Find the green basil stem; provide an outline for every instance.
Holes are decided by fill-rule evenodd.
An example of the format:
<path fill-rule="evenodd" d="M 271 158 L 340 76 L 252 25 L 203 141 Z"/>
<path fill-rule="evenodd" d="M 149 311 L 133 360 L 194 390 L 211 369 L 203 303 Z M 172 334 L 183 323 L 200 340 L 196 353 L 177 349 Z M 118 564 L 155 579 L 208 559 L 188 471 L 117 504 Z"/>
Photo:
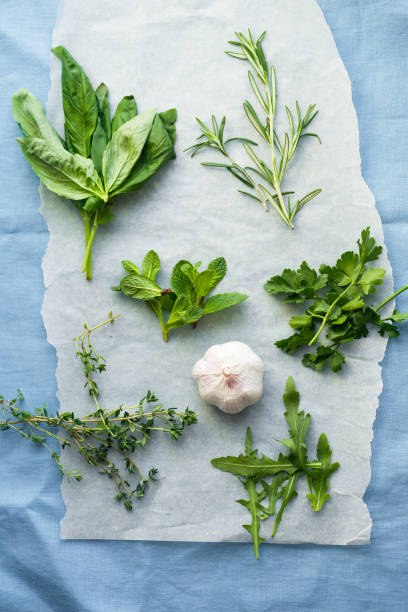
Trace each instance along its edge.
<path fill-rule="evenodd" d="M 401 293 L 408 289 L 408 284 L 397 291 L 387 298 L 377 306 L 374 310 L 377 312 L 384 306 L 393 299 Z"/>
<path fill-rule="evenodd" d="M 85 234 L 85 250 L 89 240 L 91 229 L 91 215 L 88 211 L 84 211 L 83 214 Z M 90 252 L 86 264 L 86 269 L 84 270 L 86 273 L 86 278 L 91 281 L 92 277 L 92 252 Z"/>
<path fill-rule="evenodd" d="M 92 228 L 90 231 L 90 217 L 85 218 L 85 230 L 86 248 L 83 262 L 83 266 L 82 271 L 86 272 L 86 276 L 87 280 L 92 280 L 92 247 L 93 243 L 99 224 L 99 216 L 98 211 L 95 212 Z"/>

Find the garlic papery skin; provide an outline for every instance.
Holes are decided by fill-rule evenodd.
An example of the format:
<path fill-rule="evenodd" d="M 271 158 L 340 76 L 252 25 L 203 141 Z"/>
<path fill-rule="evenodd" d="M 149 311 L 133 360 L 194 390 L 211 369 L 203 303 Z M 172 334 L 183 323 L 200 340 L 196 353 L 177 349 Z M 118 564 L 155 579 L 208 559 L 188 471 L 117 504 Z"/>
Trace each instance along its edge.
<path fill-rule="evenodd" d="M 263 384 L 264 364 L 261 358 L 253 352 L 251 348 L 244 343 L 235 341 L 211 346 L 206 352 L 203 358 L 194 365 L 192 374 L 197 382 L 200 396 L 208 403 L 216 406 L 223 412 L 232 414 L 241 412 L 247 407 L 253 405 L 261 398 L 263 391 Z"/>

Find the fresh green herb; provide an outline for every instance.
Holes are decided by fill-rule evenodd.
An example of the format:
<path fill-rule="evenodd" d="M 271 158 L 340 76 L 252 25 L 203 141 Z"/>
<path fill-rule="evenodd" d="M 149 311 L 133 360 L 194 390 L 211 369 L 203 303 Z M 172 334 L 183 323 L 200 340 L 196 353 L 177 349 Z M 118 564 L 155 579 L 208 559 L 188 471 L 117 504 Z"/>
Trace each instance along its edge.
<path fill-rule="evenodd" d="M 210 262 L 207 270 L 199 272 L 200 262 L 193 264 L 185 260 L 181 260 L 175 265 L 171 277 L 171 288 L 164 289 L 156 283 L 155 278 L 160 269 L 160 259 L 156 252 L 152 250 L 146 254 L 142 264 L 141 270 L 133 263 L 127 260 L 122 261 L 122 265 L 127 273 L 118 286 L 112 287 L 113 291 L 120 291 L 130 297 L 144 301 L 149 308 L 155 313 L 160 322 L 164 340 L 168 341 L 168 331 L 189 324 L 195 327 L 200 319 L 206 315 L 231 307 L 246 300 L 248 296 L 240 293 L 227 293 L 208 296 L 221 281 L 227 272 L 227 265 L 224 258 L 220 257 Z M 169 314 L 165 321 L 165 313 Z"/>
<path fill-rule="evenodd" d="M 252 437 L 250 427 L 247 428 L 245 444 L 245 454 L 215 458 L 211 462 L 214 467 L 237 476 L 247 492 L 248 499 L 240 499 L 236 501 L 247 508 L 251 515 L 251 523 L 242 526 L 251 534 L 255 556 L 259 559 L 259 546 L 264 540 L 260 535 L 261 522 L 271 516 L 276 516 L 272 534 L 274 536 L 281 521 L 283 513 L 290 501 L 297 496 L 296 485 L 299 478 L 305 475 L 309 491 L 307 497 L 310 501 L 313 511 L 320 511 L 330 496 L 328 492 L 330 475 L 338 469 L 340 463 L 331 463 L 332 452 L 325 434 L 320 435 L 317 446 L 317 459 L 310 461 L 307 456 L 306 438 L 312 416 L 299 410 L 299 394 L 296 390 L 293 378 L 289 377 L 286 384 L 286 390 L 283 399 L 286 410 L 284 414 L 289 428 L 289 438 L 280 441 L 290 450 L 288 455 L 279 454 L 278 459 L 274 460 L 252 448 Z M 262 503 L 265 499 L 266 505 Z"/>
<path fill-rule="evenodd" d="M 224 139 L 224 130 L 227 119 L 224 115 L 219 125 L 214 115 L 212 117 L 212 126 L 205 125 L 200 119 L 196 118 L 201 130 L 198 143 L 188 148 L 193 156 L 207 147 L 218 150 L 227 161 L 223 163 L 203 162 L 204 166 L 225 168 L 251 191 L 237 191 L 260 202 L 267 212 L 269 204 L 289 228 L 294 229 L 293 220 L 298 211 L 320 193 L 322 189 L 316 189 L 291 204 L 292 191 L 282 191 L 281 187 L 288 164 L 293 158 L 301 139 L 309 135 L 320 140 L 317 134 L 308 132 L 309 126 L 318 113 L 315 109 L 315 105 L 310 105 L 303 117 L 297 100 L 295 120 L 289 106 L 285 106 L 289 126 L 289 130 L 284 133 L 283 139 L 279 138 L 275 125 L 277 110 L 277 90 L 274 66 L 268 67 L 262 46 L 266 31 L 255 42 L 249 29 L 248 39 L 241 32 L 236 32 L 237 39 L 228 43 L 240 48 L 240 52 L 226 51 L 227 55 L 241 60 L 248 61 L 252 69 L 248 71 L 250 85 L 265 117 L 261 119 L 257 114 L 251 103 L 246 99 L 243 105 L 246 116 L 258 134 L 268 145 L 270 152 L 270 163 L 265 162 L 255 152 L 252 146 L 258 143 L 239 137 Z M 233 141 L 238 141 L 242 143 L 246 153 L 254 165 L 241 165 L 231 157 L 226 146 Z"/>
<path fill-rule="evenodd" d="M 395 292 L 375 307 L 367 304 L 369 298 L 383 282 L 385 270 L 381 268 L 368 267 L 367 263 L 378 259 L 382 251 L 382 247 L 376 244 L 369 227 L 362 231 L 358 244 L 358 252 L 348 251 L 342 254 L 335 266 L 321 265 L 318 272 L 310 268 L 305 261 L 297 270 L 285 269 L 282 274 L 272 277 L 263 287 L 272 295 L 282 294 L 286 296 L 285 303 L 300 303 L 309 302 L 303 314 L 292 316 L 288 324 L 296 330 L 294 334 L 275 343 L 277 347 L 289 354 L 295 353 L 298 349 L 318 344 L 315 353 L 305 353 L 302 360 L 303 365 L 318 371 L 322 370 L 327 364 L 334 373 L 340 371 L 345 361 L 345 355 L 338 349 L 342 345 L 367 336 L 369 332 L 368 323 L 376 326 L 381 336 L 395 337 L 399 335 L 398 329 L 394 323 L 400 323 L 408 319 L 408 313 L 399 313 L 396 309 L 392 315 L 381 318 L 380 310 L 398 295 L 407 289 L 408 285 Z M 323 344 L 319 339 L 324 329 L 328 344 Z"/>
<path fill-rule="evenodd" d="M 135 191 L 148 179 L 155 174 L 166 161 L 175 158 L 174 144 L 176 136 L 175 124 L 177 116 L 176 109 L 171 109 L 161 113 L 151 109 L 139 115 L 134 96 L 126 96 L 120 101 L 111 121 L 107 86 L 103 82 L 94 90 L 85 72 L 64 47 L 60 46 L 53 49 L 53 53 L 62 61 L 62 97 L 65 120 L 65 141 L 61 138 L 48 121 L 41 105 L 31 93 L 21 88 L 13 97 L 12 103 L 13 115 L 25 137 L 17 139 L 26 158 L 34 171 L 49 190 L 72 201 L 83 218 L 85 234 L 85 251 L 83 269 L 88 280 L 92 279 L 92 245 L 99 225 L 106 223 L 113 218 L 112 209 L 113 199 L 117 196 Z"/>
<path fill-rule="evenodd" d="M 63 466 L 60 460 L 60 455 L 46 443 L 52 439 L 58 440 L 62 448 L 69 447 L 80 455 L 101 474 L 106 476 L 113 481 L 116 491 L 114 499 L 122 503 L 128 511 L 132 510 L 133 500 L 144 496 L 150 481 L 155 479 L 158 469 L 153 466 L 145 476 L 131 457 L 136 450 L 142 450 L 151 439 L 155 432 L 163 432 L 176 440 L 182 435 L 184 428 L 197 422 L 196 414 L 188 409 L 183 412 L 177 412 L 175 408 L 164 408 L 162 404 L 158 404 L 158 398 L 149 390 L 136 406 L 130 407 L 121 405 L 113 410 L 105 410 L 99 403 L 99 388 L 93 376 L 106 370 L 106 363 L 104 357 L 96 351 L 89 336 L 97 329 L 115 320 L 119 315 L 114 316 L 110 313 L 106 321 L 92 328 L 85 325 L 85 329 L 76 339 L 76 353 L 82 363 L 88 391 L 97 409 L 84 417 L 78 417 L 73 412 L 57 413 L 54 417 L 48 414 L 46 407 L 37 409 L 34 415 L 18 406 L 23 397 L 20 391 L 15 399 L 7 400 L 0 395 L 0 408 L 6 419 L 0 421 L 0 431 L 13 430 L 26 439 L 42 445 L 48 450 L 63 475 L 69 480 L 73 479 L 80 481 L 83 476 L 76 470 L 70 470 Z M 124 468 L 114 462 L 117 456 Z M 128 479 L 130 476 L 137 481 L 131 484 Z"/>

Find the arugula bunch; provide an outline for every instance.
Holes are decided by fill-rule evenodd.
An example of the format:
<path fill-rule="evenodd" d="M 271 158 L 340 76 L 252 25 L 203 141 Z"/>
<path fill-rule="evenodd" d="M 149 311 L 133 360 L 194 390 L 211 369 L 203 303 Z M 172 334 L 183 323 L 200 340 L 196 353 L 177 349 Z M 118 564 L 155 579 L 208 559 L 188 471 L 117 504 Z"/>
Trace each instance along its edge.
<path fill-rule="evenodd" d="M 249 296 L 235 292 L 208 296 L 222 280 L 227 272 L 226 260 L 222 257 L 214 259 L 204 271 L 199 271 L 202 261 L 193 264 L 186 260 L 180 260 L 173 269 L 170 282 L 171 288 L 162 289 L 155 280 L 160 268 L 160 259 L 156 252 L 151 249 L 143 259 L 141 270 L 133 263 L 127 260 L 122 261 L 122 265 L 127 274 L 112 290 L 119 291 L 132 298 L 144 301 L 147 306 L 155 313 L 160 322 L 164 340 L 168 341 L 168 331 L 189 324 L 195 327 L 200 319 L 205 316 L 243 302 Z"/>
<path fill-rule="evenodd" d="M 114 499 L 122 503 L 128 511 L 132 511 L 134 499 L 144 497 L 150 481 L 154 481 L 159 469 L 152 467 L 145 476 L 131 457 L 135 451 L 143 450 L 157 432 L 161 432 L 176 440 L 181 436 L 185 428 L 197 422 L 197 415 L 188 409 L 180 413 L 174 408 L 164 408 L 162 404 L 158 404 L 158 399 L 150 390 L 134 407 L 121 406 L 106 411 L 99 403 L 99 389 L 94 377 L 95 373 L 102 373 L 107 369 L 104 357 L 96 351 L 90 340 L 91 333 L 103 326 L 113 322 L 119 315 L 113 316 L 109 312 L 109 318 L 104 322 L 91 328 L 84 324 L 84 330 L 76 339 L 76 354 L 82 362 L 85 379 L 85 385 L 95 405 L 95 411 L 83 417 L 78 417 L 72 412 L 58 413 L 54 416 L 48 414 L 46 407 L 37 409 L 35 414 L 26 411 L 18 405 L 24 398 L 20 391 L 15 399 L 7 400 L 0 395 L 0 409 L 6 419 L 0 421 L 0 431 L 12 430 L 18 433 L 21 437 L 41 445 L 48 450 L 63 476 L 70 480 L 80 481 L 82 477 L 80 472 L 64 467 L 60 460 L 60 455 L 47 444 L 51 439 L 58 440 L 62 448 L 69 447 L 80 455 L 101 474 L 106 476 L 114 483 L 116 491 Z M 132 485 L 129 481 L 130 477 L 137 480 Z M 120 460 L 121 464 L 115 463 L 115 456 Z"/>
<path fill-rule="evenodd" d="M 250 85 L 260 107 L 263 117 L 259 117 L 249 100 L 244 100 L 243 107 L 247 118 L 260 137 L 268 146 L 270 153 L 270 163 L 265 162 L 257 155 L 252 147 L 258 144 L 246 138 L 237 137 L 224 139 L 224 131 L 226 120 L 225 115 L 219 124 L 212 114 L 212 126 L 208 126 L 196 117 L 201 130 L 198 142 L 187 149 L 192 157 L 206 148 L 216 149 L 226 159 L 224 163 L 204 162 L 201 165 L 218 168 L 224 168 L 252 191 L 237 191 L 260 202 L 267 212 L 269 204 L 289 228 L 294 229 L 293 221 L 295 216 L 303 207 L 320 193 L 322 189 L 316 189 L 291 203 L 291 197 L 295 191 L 282 191 L 281 187 L 288 164 L 293 158 L 302 138 L 310 136 L 320 139 L 317 134 L 308 131 L 309 126 L 318 113 L 314 105 L 310 105 L 303 117 L 297 100 L 294 114 L 287 105 L 285 109 L 289 128 L 280 139 L 275 126 L 277 107 L 277 90 L 275 70 L 273 66 L 268 66 L 262 46 L 266 31 L 255 42 L 249 29 L 247 37 L 236 31 L 237 40 L 229 41 L 232 46 L 239 47 L 239 51 L 225 51 L 227 55 L 237 59 L 249 62 L 252 70 L 247 71 Z M 253 165 L 242 165 L 232 158 L 226 145 L 234 141 L 240 141 Z"/>
<path fill-rule="evenodd" d="M 290 501 L 297 497 L 296 486 L 298 479 L 305 475 L 309 491 L 307 497 L 310 501 L 313 511 L 320 511 L 331 496 L 328 492 L 330 475 L 338 469 L 340 463 L 331 463 L 332 452 L 326 436 L 323 432 L 319 438 L 316 452 L 317 458 L 311 461 L 307 455 L 308 451 L 306 442 L 311 416 L 299 410 L 299 394 L 296 390 L 293 379 L 289 376 L 283 398 L 286 410 L 284 414 L 289 428 L 289 438 L 281 440 L 282 444 L 290 450 L 288 455 L 279 454 L 278 459 L 274 460 L 252 448 L 252 437 L 250 427 L 246 428 L 245 453 L 240 455 L 215 458 L 211 462 L 214 467 L 238 476 L 247 493 L 248 499 L 240 499 L 236 501 L 247 508 L 251 515 L 251 523 L 242 526 L 251 534 L 255 556 L 259 559 L 259 546 L 264 540 L 260 535 L 261 521 L 275 515 L 275 519 L 272 535 L 274 537 L 284 512 Z"/>
<path fill-rule="evenodd" d="M 171 109 L 158 114 L 154 109 L 139 114 L 133 95 L 125 96 L 119 103 L 111 120 L 107 85 L 101 83 L 95 91 L 83 69 L 62 45 L 53 49 L 53 53 L 62 61 L 62 97 L 65 120 L 65 140 L 63 140 L 49 122 L 39 101 L 27 90 L 21 89 L 13 96 L 12 105 L 14 118 L 25 136 L 17 139 L 28 162 L 47 188 L 60 196 L 71 199 L 83 218 L 85 235 L 85 250 L 83 269 L 89 281 L 92 277 L 92 245 L 99 225 L 106 223 L 113 218 L 112 209 L 113 199 L 117 196 L 135 191 L 147 180 L 157 172 L 166 161 L 175 158 L 174 144 L 176 136 L 175 124 L 177 116 L 176 109 Z"/>
<path fill-rule="evenodd" d="M 318 371 L 322 370 L 327 364 L 334 373 L 340 371 L 345 361 L 345 355 L 338 349 L 342 345 L 367 336 L 369 332 L 368 324 L 376 326 L 381 336 L 397 337 L 400 332 L 394 323 L 400 323 L 408 319 L 408 313 L 399 313 L 396 309 L 392 315 L 381 318 L 380 310 L 399 294 L 407 289 L 408 285 L 395 292 L 375 307 L 367 303 L 369 297 L 375 293 L 377 286 L 382 285 L 385 274 L 385 269 L 366 266 L 369 262 L 377 260 L 382 251 L 382 247 L 376 244 L 368 226 L 361 234 L 361 238 L 357 241 L 359 253 L 350 251 L 343 253 L 334 266 L 322 264 L 317 272 L 304 261 L 297 270 L 285 269 L 281 275 L 273 276 L 264 286 L 267 292 L 273 295 L 286 295 L 285 303 L 308 303 L 303 314 L 291 316 L 289 324 L 296 332 L 287 338 L 278 341 L 274 344 L 287 354 L 294 354 L 298 349 L 318 344 L 314 353 L 305 353 L 302 360 L 303 365 Z M 324 344 L 318 339 L 325 329 L 328 343 Z"/>

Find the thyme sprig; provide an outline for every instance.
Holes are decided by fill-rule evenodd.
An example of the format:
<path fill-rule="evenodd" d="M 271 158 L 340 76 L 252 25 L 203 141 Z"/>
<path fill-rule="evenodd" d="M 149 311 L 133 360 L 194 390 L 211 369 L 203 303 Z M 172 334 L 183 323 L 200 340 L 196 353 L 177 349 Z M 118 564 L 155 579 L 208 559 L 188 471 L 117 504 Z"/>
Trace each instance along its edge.
<path fill-rule="evenodd" d="M 228 42 L 240 48 L 240 52 L 226 51 L 227 55 L 237 59 L 248 61 L 252 69 L 247 72 L 251 88 L 265 116 L 261 119 L 250 102 L 245 99 L 243 106 L 247 118 L 260 137 L 267 143 L 270 151 L 270 160 L 268 164 L 256 154 L 253 148 L 257 143 L 248 139 L 239 137 L 224 139 L 225 115 L 219 125 L 216 118 L 213 114 L 211 128 L 196 117 L 201 130 L 198 142 L 187 149 L 192 157 L 207 147 L 217 149 L 228 161 L 224 163 L 202 162 L 204 166 L 225 168 L 253 192 L 239 190 L 237 191 L 260 202 L 267 212 L 269 204 L 289 228 L 294 229 L 293 220 L 297 212 L 320 193 L 321 189 L 314 190 L 292 203 L 290 197 L 295 191 L 282 191 L 281 187 L 288 164 L 293 158 L 301 139 L 306 136 L 316 137 L 321 142 L 318 135 L 306 130 L 318 113 L 314 104 L 309 106 L 303 117 L 297 100 L 294 114 L 287 105 L 285 107 L 289 128 L 280 139 L 275 127 L 277 110 L 277 90 L 275 69 L 273 65 L 269 68 L 262 47 L 265 31 L 255 42 L 249 29 L 247 37 L 236 31 L 237 40 Z M 243 166 L 233 159 L 225 146 L 232 141 L 241 142 L 253 165 Z"/>
<path fill-rule="evenodd" d="M 84 329 L 76 339 L 76 354 L 82 361 L 86 387 L 96 406 L 96 410 L 83 417 L 78 417 L 72 412 L 58 413 L 54 416 L 48 414 L 46 407 L 36 409 L 35 414 L 25 411 L 20 405 L 24 398 L 19 390 L 15 398 L 8 400 L 0 395 L 0 408 L 5 419 L 0 420 L 0 431 L 13 430 L 22 437 L 45 447 L 51 455 L 61 473 L 69 482 L 72 478 L 79 482 L 83 477 L 77 470 L 67 468 L 61 463 L 60 455 L 47 444 L 51 440 L 58 440 L 62 448 L 68 447 L 79 454 L 100 473 L 112 480 L 115 486 L 115 500 L 122 503 L 128 511 L 132 510 L 134 499 L 143 497 L 151 480 L 155 479 L 159 469 L 151 467 L 145 476 L 131 456 L 135 451 L 143 449 L 152 438 L 153 432 L 161 432 L 176 440 L 182 435 L 184 428 L 197 422 L 197 415 L 188 409 L 180 413 L 174 408 L 164 408 L 163 404 L 158 404 L 158 398 L 150 391 L 134 406 L 121 406 L 107 411 L 99 403 L 99 388 L 95 380 L 95 374 L 104 372 L 107 366 L 104 357 L 96 351 L 91 341 L 91 334 L 96 330 L 114 321 L 119 315 L 110 314 L 107 320 L 91 328 L 85 322 Z M 128 479 L 130 474 L 133 478 L 132 484 Z"/>

